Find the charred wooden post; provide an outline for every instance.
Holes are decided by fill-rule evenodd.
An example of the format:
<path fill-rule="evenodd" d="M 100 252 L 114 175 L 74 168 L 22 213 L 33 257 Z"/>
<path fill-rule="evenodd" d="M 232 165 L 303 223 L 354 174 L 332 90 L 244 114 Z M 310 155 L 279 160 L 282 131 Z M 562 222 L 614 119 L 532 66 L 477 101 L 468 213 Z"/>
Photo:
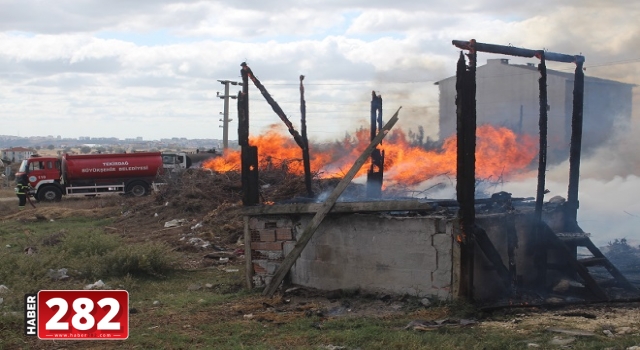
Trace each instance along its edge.
<path fill-rule="evenodd" d="M 249 228 L 249 216 L 245 215 L 243 219 L 243 232 L 244 242 L 248 242 L 244 244 L 245 266 L 245 283 L 248 290 L 251 290 L 253 287 L 253 278 L 254 272 L 252 259 L 251 238 L 251 232 Z"/>
<path fill-rule="evenodd" d="M 291 122 L 285 114 L 279 105 L 271 96 L 267 90 L 259 80 L 255 76 L 248 65 L 244 61 L 241 65 L 243 74 L 245 74 L 251 79 L 254 84 L 260 91 L 263 96 L 275 112 L 285 124 L 287 126 L 288 130 L 300 148 L 304 150 L 304 142 L 301 135 L 295 130 Z"/>
<path fill-rule="evenodd" d="M 249 146 L 249 124 L 248 101 L 248 92 L 244 92 L 246 88 L 243 87 L 243 91 L 239 91 L 237 98 L 238 120 L 238 140 L 239 146 Z"/>
<path fill-rule="evenodd" d="M 384 151 L 376 147 L 371 154 L 371 164 L 367 174 L 367 183 L 366 192 L 368 198 L 380 198 L 382 195 L 383 171 L 384 163 Z M 372 91 L 371 112 L 371 140 L 375 139 L 379 131 L 382 127 L 382 98 L 380 95 L 376 95 L 375 91 Z"/>
<path fill-rule="evenodd" d="M 534 265 L 536 266 L 537 278 L 537 285 L 542 289 L 546 284 L 547 258 L 546 241 L 541 231 L 542 217 L 542 212 L 545 190 L 545 182 L 547 158 L 547 138 L 548 112 L 547 108 L 548 104 L 547 93 L 547 76 L 545 56 L 544 52 L 540 51 L 537 55 L 540 60 L 538 69 L 540 73 L 539 84 L 539 151 L 536 202 L 535 207 L 535 232 L 534 236 L 535 246 Z"/>
<path fill-rule="evenodd" d="M 238 116 L 239 120 L 238 127 L 238 138 L 241 149 L 241 173 L 242 191 L 243 205 L 247 206 L 259 204 L 258 162 L 258 152 L 256 146 L 250 146 L 249 141 L 249 102 L 248 77 L 245 71 L 241 70 L 243 82 L 243 89 L 238 95 Z"/>
<path fill-rule="evenodd" d="M 467 41 L 452 40 L 452 44 L 473 54 L 477 51 L 523 57 L 538 57 L 541 61 L 539 68 L 541 75 L 539 82 L 540 96 L 540 117 L 539 121 L 540 133 L 540 142 L 537 192 L 535 214 L 535 232 L 536 252 L 533 259 L 537 270 L 537 284 L 543 289 L 546 283 L 548 235 L 544 232 L 546 225 L 542 219 L 542 208 L 544 197 L 545 178 L 547 151 L 547 108 L 546 61 L 553 61 L 569 63 L 576 63 L 573 106 L 571 146 L 570 151 L 570 174 L 568 196 L 566 207 L 565 229 L 569 232 L 573 231 L 582 232 L 577 223 L 579 169 L 581 148 L 584 93 L 584 75 L 582 71 L 584 57 L 579 55 L 575 56 L 539 50 L 533 50 L 508 46 L 479 43 L 473 40 Z M 459 139 L 463 134 L 460 130 L 461 116 L 465 113 L 459 100 L 465 100 L 464 89 L 458 89 L 458 152 L 458 195 L 461 212 L 463 208 L 463 202 L 459 199 L 465 194 L 460 192 L 460 169 L 465 161 L 460 159 L 463 155 L 461 149 L 466 141 Z M 458 68 L 459 73 L 464 67 L 464 62 L 458 61 Z M 458 76 L 457 89 L 464 81 Z M 463 234 L 466 221 L 462 218 Z M 464 212 L 460 215 L 464 219 Z M 510 254 L 510 265 L 512 260 Z M 463 57 L 461 52 L 461 61 Z"/>
<path fill-rule="evenodd" d="M 243 150 L 242 158 L 241 162 L 243 167 L 242 172 L 247 174 L 247 178 L 248 186 L 247 191 L 243 193 L 243 204 L 246 206 L 256 205 L 260 203 L 258 163 L 258 150 L 257 146 L 246 146 Z"/>
<path fill-rule="evenodd" d="M 371 132 L 370 136 L 372 141 L 376 137 L 378 132 L 382 127 L 382 99 L 381 95 L 377 95 L 374 90 L 372 91 L 371 112 Z"/>
<path fill-rule="evenodd" d="M 569 162 L 570 164 L 569 175 L 569 179 L 566 220 L 567 225 L 566 229 L 573 231 L 577 226 L 577 211 L 579 207 L 578 192 L 580 171 L 581 145 L 582 139 L 583 117 L 584 87 L 584 74 L 583 70 L 584 58 L 576 60 L 573 100 L 572 127 Z"/>
<path fill-rule="evenodd" d="M 459 208 L 460 232 L 455 239 L 460 243 L 461 267 L 460 296 L 472 300 L 473 296 L 474 245 L 475 213 L 475 157 L 476 135 L 476 107 L 475 103 L 476 87 L 475 77 L 476 61 L 476 53 L 471 46 L 468 53 L 469 65 L 466 64 L 464 55 L 461 51 L 457 65 L 456 80 L 457 96 L 456 100 L 457 110 L 457 180 L 456 189 Z"/>
<path fill-rule="evenodd" d="M 300 75 L 300 100 L 301 122 L 301 134 L 302 140 L 304 147 L 302 148 L 303 158 L 304 173 L 305 181 L 305 185 L 307 192 L 307 196 L 313 199 L 314 195 L 312 188 L 310 163 L 309 144 L 307 136 L 306 115 L 306 102 L 304 96 L 304 84 L 303 86 L 304 75 Z"/>
<path fill-rule="evenodd" d="M 508 208 L 505 224 L 505 230 L 507 234 L 507 245 L 508 265 L 508 269 L 510 284 L 512 288 L 511 292 L 516 295 L 520 293 L 517 270 L 515 251 L 518 247 L 518 240 L 515 222 L 515 211 L 511 203 L 511 199 L 509 199 Z"/>

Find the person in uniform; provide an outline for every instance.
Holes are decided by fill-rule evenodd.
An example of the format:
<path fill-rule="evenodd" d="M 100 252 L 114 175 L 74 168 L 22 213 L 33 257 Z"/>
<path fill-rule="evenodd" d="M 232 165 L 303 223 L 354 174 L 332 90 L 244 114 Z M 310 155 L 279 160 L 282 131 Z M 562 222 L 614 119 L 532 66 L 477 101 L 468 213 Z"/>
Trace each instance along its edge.
<path fill-rule="evenodd" d="M 24 174 L 19 177 L 17 182 L 16 193 L 19 200 L 19 210 L 23 210 L 25 208 L 28 192 L 29 194 L 30 187 L 27 176 L 28 175 Z"/>

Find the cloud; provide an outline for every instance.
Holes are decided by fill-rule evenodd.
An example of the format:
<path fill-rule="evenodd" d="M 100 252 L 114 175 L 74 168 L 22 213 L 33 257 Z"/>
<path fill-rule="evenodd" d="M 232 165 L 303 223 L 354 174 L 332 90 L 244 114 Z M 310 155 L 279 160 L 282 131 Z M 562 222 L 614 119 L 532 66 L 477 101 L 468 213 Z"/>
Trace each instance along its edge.
<path fill-rule="evenodd" d="M 298 118 L 298 75 L 306 75 L 310 138 L 340 138 L 345 129 L 354 129 L 368 118 L 370 93 L 373 89 L 384 95 L 386 115 L 403 105 L 399 127 L 415 129 L 420 124 L 431 137 L 437 134 L 437 88 L 432 83 L 453 75 L 458 51 L 450 40 L 475 38 L 490 43 L 547 49 L 567 53 L 583 53 L 587 58 L 587 74 L 634 83 L 640 82 L 640 70 L 633 60 L 638 55 L 632 48 L 638 28 L 632 19 L 639 14 L 639 4 L 625 2 L 569 1 L 559 5 L 547 1 L 514 3 L 504 7 L 504 1 L 432 1 L 427 5 L 414 1 L 292 1 L 267 2 L 254 0 L 239 3 L 230 1 L 129 1 L 65 0 L 52 2 L 4 1 L 0 21 L 0 95 L 4 102 L 0 117 L 11 118 L 18 112 L 26 120 L 56 116 L 91 114 L 96 123 L 114 121 L 122 115 L 140 125 L 145 134 L 127 135 L 151 138 L 170 133 L 156 124 L 157 116 L 183 124 L 203 137 L 220 137 L 217 119 L 223 103 L 214 94 L 222 89 L 218 79 L 239 80 L 239 63 L 246 61 L 293 120 Z M 258 132 L 277 118 L 256 91 L 252 90 L 252 132 Z M 79 125 L 57 127 L 57 133 L 89 134 Z M 35 134 L 50 133 L 51 127 L 31 122 Z M 203 119 L 212 125 L 206 128 L 197 127 Z M 480 53 L 480 62 L 494 56 Z M 609 64 L 630 59 L 631 64 Z M 572 70 L 569 64 L 559 68 Z"/>

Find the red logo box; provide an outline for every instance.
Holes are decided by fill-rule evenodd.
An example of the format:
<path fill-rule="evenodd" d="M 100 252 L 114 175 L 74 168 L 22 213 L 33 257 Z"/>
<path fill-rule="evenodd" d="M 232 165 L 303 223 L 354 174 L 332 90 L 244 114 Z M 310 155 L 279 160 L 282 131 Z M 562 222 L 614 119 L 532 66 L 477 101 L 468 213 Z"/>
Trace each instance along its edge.
<path fill-rule="evenodd" d="M 121 290 L 43 290 L 38 292 L 37 301 L 37 334 L 39 339 L 72 340 L 120 340 L 127 339 L 129 335 L 129 295 L 127 291 Z"/>

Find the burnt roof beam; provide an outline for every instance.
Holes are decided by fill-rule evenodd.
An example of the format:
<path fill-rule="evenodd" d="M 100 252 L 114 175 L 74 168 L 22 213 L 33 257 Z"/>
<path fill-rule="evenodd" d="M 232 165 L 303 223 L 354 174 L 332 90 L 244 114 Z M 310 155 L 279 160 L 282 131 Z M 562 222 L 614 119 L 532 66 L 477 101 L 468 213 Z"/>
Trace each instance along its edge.
<path fill-rule="evenodd" d="M 469 41 L 452 40 L 452 44 L 460 49 L 473 51 L 507 55 L 521 57 L 529 57 L 527 58 L 535 57 L 540 58 L 539 53 L 544 52 L 545 61 L 551 61 L 569 63 L 575 63 L 584 62 L 584 56 L 578 55 L 570 55 L 540 50 L 536 50 L 500 45 L 475 42 L 474 38 Z"/>
<path fill-rule="evenodd" d="M 293 137 L 295 141 L 300 148 L 304 150 L 305 148 L 305 143 L 302 136 L 295 130 L 291 121 L 287 117 L 277 102 L 272 97 L 264 86 L 257 77 L 256 78 L 249 66 L 245 62 L 241 62 L 241 68 L 242 66 L 241 72 L 243 75 L 243 79 L 245 74 L 251 79 L 255 86 L 258 88 L 265 99 L 272 108 L 273 110 L 284 123 L 287 127 L 289 132 Z M 247 84 L 244 80 L 243 80 L 243 84 Z"/>

